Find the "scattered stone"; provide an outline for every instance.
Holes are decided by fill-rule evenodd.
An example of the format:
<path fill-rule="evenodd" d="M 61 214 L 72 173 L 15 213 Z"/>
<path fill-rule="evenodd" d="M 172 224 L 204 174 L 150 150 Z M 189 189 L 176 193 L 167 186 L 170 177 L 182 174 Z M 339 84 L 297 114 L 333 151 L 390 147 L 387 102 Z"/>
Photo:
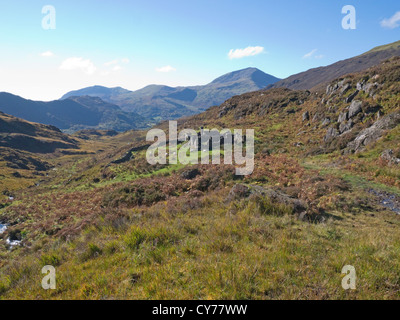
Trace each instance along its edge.
<path fill-rule="evenodd" d="M 393 150 L 391 149 L 387 149 L 381 154 L 381 158 L 389 162 L 389 164 L 396 164 L 394 165 L 400 164 L 400 158 L 397 158 L 395 155 Z"/>

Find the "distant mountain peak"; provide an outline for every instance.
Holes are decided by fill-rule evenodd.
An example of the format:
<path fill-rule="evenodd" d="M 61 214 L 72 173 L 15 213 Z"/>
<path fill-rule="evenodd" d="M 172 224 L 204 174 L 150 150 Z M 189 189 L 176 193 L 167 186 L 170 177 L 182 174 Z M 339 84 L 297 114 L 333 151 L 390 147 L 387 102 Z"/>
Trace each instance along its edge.
<path fill-rule="evenodd" d="M 265 73 L 259 69 L 252 67 L 239 70 L 228 73 L 218 78 L 211 82 L 211 84 L 222 83 L 229 83 L 239 81 L 243 81 L 247 80 L 254 81 L 256 85 L 262 88 L 272 83 L 279 81 L 280 79 L 277 78 Z"/>
<path fill-rule="evenodd" d="M 164 85 L 157 85 L 153 84 L 136 91 L 130 91 L 119 87 L 115 88 L 109 88 L 100 86 L 96 86 L 85 88 L 65 94 L 61 99 L 77 96 L 97 96 L 107 102 L 120 106 L 122 110 L 130 112 L 135 112 L 149 120 L 165 120 L 174 119 L 199 113 L 214 105 L 220 104 L 233 96 L 262 89 L 280 80 L 254 67 L 251 67 L 228 73 L 219 77 L 207 85 L 180 87 L 172 87 Z"/>

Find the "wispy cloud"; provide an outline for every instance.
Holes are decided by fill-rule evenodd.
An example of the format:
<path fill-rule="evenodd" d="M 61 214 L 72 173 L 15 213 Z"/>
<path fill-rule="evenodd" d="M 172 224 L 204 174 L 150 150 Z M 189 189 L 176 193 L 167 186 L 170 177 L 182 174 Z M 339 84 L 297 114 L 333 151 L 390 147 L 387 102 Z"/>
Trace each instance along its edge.
<path fill-rule="evenodd" d="M 50 51 L 46 51 L 40 54 L 42 57 L 50 57 L 54 56 L 54 53 Z"/>
<path fill-rule="evenodd" d="M 130 62 L 131 61 L 127 58 L 124 58 L 120 61 L 123 61 L 121 62 L 126 64 Z"/>
<path fill-rule="evenodd" d="M 89 75 L 94 74 L 97 69 L 93 63 L 90 59 L 85 59 L 81 57 L 72 57 L 63 61 L 59 68 L 61 70 L 65 70 L 69 71 L 76 70 L 80 70 Z"/>
<path fill-rule="evenodd" d="M 317 49 L 313 49 L 313 50 L 303 56 L 303 59 L 308 59 L 312 57 L 318 50 Z"/>
<path fill-rule="evenodd" d="M 380 24 L 381 24 L 382 27 L 392 29 L 396 28 L 400 26 L 400 11 L 397 11 L 392 17 L 387 19 L 383 19 Z"/>
<path fill-rule="evenodd" d="M 118 64 L 118 60 L 116 59 L 105 63 L 103 64 L 106 66 L 111 66 L 117 64 Z"/>
<path fill-rule="evenodd" d="M 175 71 L 177 70 L 173 67 L 169 65 L 166 66 L 154 69 L 158 72 L 166 73 Z"/>
<path fill-rule="evenodd" d="M 111 69 L 114 71 L 118 71 L 122 70 L 122 67 L 118 65 L 115 66 Z"/>
<path fill-rule="evenodd" d="M 264 47 L 258 46 L 253 47 L 249 46 L 249 47 L 242 49 L 231 49 L 229 53 L 228 54 L 229 59 L 238 59 L 246 57 L 253 56 L 260 54 L 264 52 Z"/>

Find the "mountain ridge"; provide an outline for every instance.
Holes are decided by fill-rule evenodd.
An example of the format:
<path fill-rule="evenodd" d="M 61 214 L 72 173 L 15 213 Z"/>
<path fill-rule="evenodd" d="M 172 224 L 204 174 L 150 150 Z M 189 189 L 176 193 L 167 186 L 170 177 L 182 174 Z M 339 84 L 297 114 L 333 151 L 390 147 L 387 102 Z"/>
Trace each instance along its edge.
<path fill-rule="evenodd" d="M 335 79 L 350 73 L 353 73 L 362 71 L 379 64 L 383 61 L 392 57 L 400 55 L 400 41 L 376 47 L 368 51 L 357 56 L 336 62 L 330 65 L 314 68 L 308 70 L 288 77 L 279 81 L 274 84 L 267 87 L 268 88 L 278 88 L 283 87 L 295 90 L 310 90 L 314 88 L 325 84 Z"/>
<path fill-rule="evenodd" d="M 144 117 L 159 120 L 168 120 L 191 115 L 204 111 L 211 106 L 220 104 L 231 97 L 240 94 L 261 89 L 279 80 L 279 79 L 264 72 L 256 68 L 246 68 L 222 75 L 206 85 L 172 87 L 164 85 L 158 85 L 152 84 L 135 91 L 130 91 L 121 87 L 109 88 L 102 86 L 93 86 L 69 92 L 62 96 L 61 100 L 75 96 L 87 95 L 92 96 L 98 96 L 106 101 L 120 106 L 123 111 L 131 112 L 135 112 Z"/>
<path fill-rule="evenodd" d="M 4 92 L 0 92 L 0 111 L 25 120 L 54 126 L 68 132 L 84 129 L 113 129 L 121 131 L 145 127 L 145 123 L 143 118 L 135 113 L 128 113 L 121 110 L 119 106 L 114 105 L 104 101 L 97 97 L 81 96 L 83 97 L 73 97 L 63 100 L 58 100 L 46 102 L 29 100 L 23 98 L 19 96 Z"/>

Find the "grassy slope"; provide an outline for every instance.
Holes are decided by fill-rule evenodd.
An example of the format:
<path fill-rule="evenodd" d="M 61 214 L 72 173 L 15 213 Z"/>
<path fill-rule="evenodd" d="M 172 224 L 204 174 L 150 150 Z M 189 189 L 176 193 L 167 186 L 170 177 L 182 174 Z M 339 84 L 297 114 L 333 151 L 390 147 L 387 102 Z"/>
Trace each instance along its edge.
<path fill-rule="evenodd" d="M 302 92 L 289 92 L 280 89 L 243 95 L 203 114 L 180 121 L 181 127 L 256 128 L 256 170 L 241 182 L 271 187 L 308 202 L 312 222 L 299 220 L 289 209 L 263 199 L 227 201 L 229 191 L 237 182 L 229 166 L 199 166 L 201 175 L 190 181 L 181 179 L 181 166 L 149 166 L 142 151 L 134 154 L 135 158 L 127 163 L 107 166 L 111 161 L 123 155 L 131 146 L 128 142 L 138 145 L 143 143 L 144 133 L 127 133 L 114 137 L 103 137 L 82 144 L 82 150 L 96 152 L 92 155 L 74 155 L 51 159 L 58 170 L 51 172 L 49 179 L 35 190 L 21 190 L 14 204 L 0 212 L 0 218 L 18 223 L 9 230 L 20 231 L 24 236 L 24 246 L 10 251 L 0 248 L 0 298 L 105 299 L 137 298 L 142 299 L 212 299 L 399 299 L 400 285 L 399 251 L 400 247 L 400 217 L 382 207 L 367 189 L 373 188 L 399 194 L 400 167 L 390 166 L 380 160 L 381 151 L 390 148 L 396 150 L 400 144 L 398 127 L 356 155 L 343 155 L 339 147 L 321 143 L 326 131 L 318 122 L 302 122 L 302 113 L 308 109 L 313 117 L 318 111 L 334 119 L 347 106 L 342 97 L 330 102 L 338 108 L 332 110 L 320 103 L 325 93 L 309 94 Z M 386 114 L 398 109 L 399 88 L 396 73 L 400 63 L 396 62 L 368 71 L 370 75 L 379 74 L 387 80 L 376 98 Z M 48 292 L 41 289 L 41 267 L 47 263 L 57 267 L 57 290 Z M 344 291 L 341 286 L 341 268 L 348 264 L 355 266 L 358 278 L 356 291 Z M 346 76 L 353 85 L 364 78 L 365 74 Z M 359 130 L 368 124 L 368 118 L 360 122 L 354 130 Z M 218 117 L 224 106 L 230 110 L 222 117 Z M 359 99 L 371 103 L 370 98 L 360 94 Z M 325 153 L 316 152 L 322 145 Z"/>

